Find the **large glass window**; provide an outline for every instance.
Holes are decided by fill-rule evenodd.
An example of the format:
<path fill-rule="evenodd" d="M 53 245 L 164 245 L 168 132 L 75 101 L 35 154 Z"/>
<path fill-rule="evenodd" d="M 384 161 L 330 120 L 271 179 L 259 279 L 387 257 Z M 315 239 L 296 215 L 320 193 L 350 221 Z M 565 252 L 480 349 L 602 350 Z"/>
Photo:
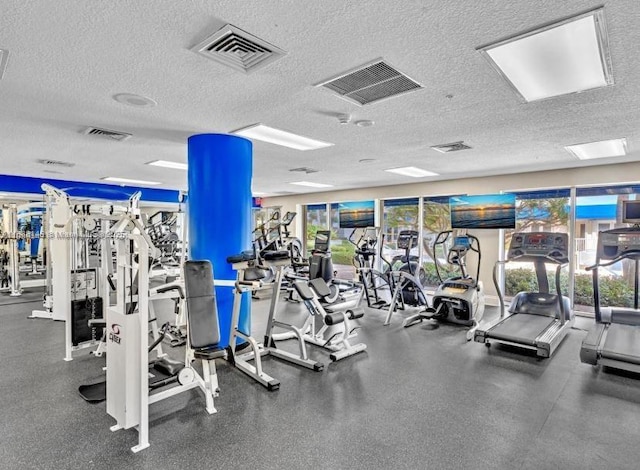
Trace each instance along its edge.
<path fill-rule="evenodd" d="M 327 230 L 327 205 L 325 204 L 306 205 L 306 244 L 307 254 L 310 254 L 311 250 L 313 250 L 315 241 L 315 237 L 318 230 Z"/>
<path fill-rule="evenodd" d="M 575 309 L 585 312 L 593 312 L 594 302 L 593 295 L 592 274 L 586 268 L 595 262 L 598 236 L 598 232 L 615 228 L 629 226 L 621 223 L 620 210 L 623 200 L 632 200 L 637 199 L 640 192 L 640 186 L 577 188 L 576 193 L 576 250 L 575 254 L 574 299 Z M 635 263 L 629 260 L 625 260 L 611 266 L 599 269 L 599 281 L 602 306 L 625 307 L 633 307 L 633 299 L 635 272 Z"/>
<path fill-rule="evenodd" d="M 439 244 L 435 249 L 433 245 L 438 233 L 451 229 L 451 222 L 449 202 L 449 196 L 441 197 L 425 197 L 423 200 L 423 221 L 422 242 L 423 246 L 422 259 L 422 264 L 425 270 L 426 276 L 426 286 L 431 287 L 436 287 L 440 284 L 440 280 L 437 275 L 434 261 L 437 257 L 442 276 L 449 277 L 449 266 L 446 262 L 447 254 L 445 249 L 449 248 Z"/>
<path fill-rule="evenodd" d="M 355 278 L 356 274 L 355 267 L 353 263 L 355 254 L 355 245 L 348 240 L 354 229 L 350 228 L 340 228 L 339 211 L 339 204 L 333 203 L 331 206 L 331 250 L 333 267 L 337 278 L 351 280 Z"/>
<path fill-rule="evenodd" d="M 516 193 L 516 230 L 505 230 L 505 253 L 508 251 L 512 237 L 515 232 L 531 232 L 540 231 L 569 233 L 570 199 L 570 189 L 565 189 L 522 192 Z M 530 263 L 509 262 L 505 266 L 505 297 L 510 298 L 522 291 L 534 291 L 538 289 L 534 266 Z M 568 296 L 568 289 L 569 269 L 564 269 L 561 277 L 563 294 Z M 555 267 L 549 264 L 547 268 L 547 273 L 550 280 L 549 284 L 550 290 L 555 291 L 555 284 L 553 280 L 555 275 Z"/>
<path fill-rule="evenodd" d="M 405 199 L 385 200 L 383 207 L 383 227 L 384 243 L 382 246 L 382 255 L 386 261 L 392 264 L 397 264 L 396 269 L 402 262 L 400 257 L 404 255 L 404 250 L 397 249 L 397 240 L 399 232 L 403 230 L 419 230 L 419 202 L 418 198 Z M 417 246 L 411 250 L 411 255 L 419 256 L 421 247 Z M 383 269 L 389 266 L 384 263 Z"/>

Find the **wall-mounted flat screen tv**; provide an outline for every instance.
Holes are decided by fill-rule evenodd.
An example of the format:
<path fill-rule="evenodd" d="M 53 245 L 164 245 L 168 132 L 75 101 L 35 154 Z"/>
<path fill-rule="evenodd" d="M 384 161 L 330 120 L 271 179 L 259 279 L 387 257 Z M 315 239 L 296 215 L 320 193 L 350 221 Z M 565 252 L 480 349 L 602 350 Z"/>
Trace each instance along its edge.
<path fill-rule="evenodd" d="M 340 228 L 359 228 L 374 227 L 375 223 L 374 208 L 374 201 L 360 201 L 356 202 L 351 202 L 339 203 L 339 224 Z"/>
<path fill-rule="evenodd" d="M 451 229 L 514 229 L 516 224 L 515 209 L 515 194 L 495 194 L 493 195 L 454 196 L 449 199 L 451 218 Z"/>

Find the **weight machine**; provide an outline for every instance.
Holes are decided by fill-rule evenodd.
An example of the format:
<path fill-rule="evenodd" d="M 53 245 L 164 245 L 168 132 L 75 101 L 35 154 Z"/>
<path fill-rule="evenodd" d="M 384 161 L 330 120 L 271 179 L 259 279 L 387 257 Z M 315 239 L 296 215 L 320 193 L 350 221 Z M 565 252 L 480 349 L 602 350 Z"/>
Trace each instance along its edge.
<path fill-rule="evenodd" d="M 108 233 L 115 237 L 116 253 L 116 303 L 107 307 L 107 380 L 106 385 L 107 413 L 117 421 L 110 429 L 116 431 L 135 427 L 138 432 L 138 444 L 130 448 L 134 453 L 149 447 L 149 406 L 160 401 L 197 387 L 203 392 L 206 402 L 206 411 L 210 414 L 216 413 L 214 398 L 219 393 L 215 359 L 226 357 L 226 351 L 218 346 L 219 332 L 210 262 L 190 261 L 184 264 L 185 294 L 187 309 L 188 341 L 184 363 L 163 358 L 149 364 L 148 354 L 160 343 L 161 337 L 149 345 L 148 325 L 149 321 L 149 263 L 151 248 L 144 233 L 119 232 L 126 227 L 124 223 L 117 223 Z M 202 377 L 192 365 L 196 359 L 202 362 Z"/>

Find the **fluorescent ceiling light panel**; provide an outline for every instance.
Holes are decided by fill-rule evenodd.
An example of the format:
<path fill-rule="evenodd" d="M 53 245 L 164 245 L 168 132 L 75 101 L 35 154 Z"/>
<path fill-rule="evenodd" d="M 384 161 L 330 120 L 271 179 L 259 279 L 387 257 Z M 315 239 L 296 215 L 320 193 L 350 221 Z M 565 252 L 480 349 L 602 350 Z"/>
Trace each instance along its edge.
<path fill-rule="evenodd" d="M 112 182 L 128 184 L 152 185 L 158 185 L 162 183 L 158 182 L 132 179 L 116 177 L 105 177 L 101 180 Z"/>
<path fill-rule="evenodd" d="M 402 167 L 400 168 L 386 169 L 384 171 L 401 175 L 406 176 L 418 178 L 421 177 L 434 176 L 438 176 L 438 173 L 436 173 L 419 168 L 415 167 Z"/>
<path fill-rule="evenodd" d="M 579 159 L 584 160 L 604 158 L 624 156 L 626 155 L 626 147 L 627 143 L 625 138 L 617 139 L 565 146 L 565 149 Z"/>
<path fill-rule="evenodd" d="M 290 184 L 309 187 L 318 188 L 324 188 L 333 187 L 333 185 L 319 183 L 303 181 L 298 181 L 300 182 L 291 182 Z"/>
<path fill-rule="evenodd" d="M 478 49 L 526 102 L 613 85 L 610 56 L 603 7 L 594 10 Z"/>
<path fill-rule="evenodd" d="M 185 163 L 172 161 L 160 160 L 157 160 L 149 162 L 146 164 L 149 165 L 167 168 L 183 170 L 187 170 L 188 168 L 187 164 Z"/>
<path fill-rule="evenodd" d="M 304 151 L 309 150 L 313 150 L 328 147 L 334 144 L 294 134 L 283 130 L 277 129 L 261 124 L 255 124 L 244 128 L 232 131 L 233 134 L 249 138 Z"/>

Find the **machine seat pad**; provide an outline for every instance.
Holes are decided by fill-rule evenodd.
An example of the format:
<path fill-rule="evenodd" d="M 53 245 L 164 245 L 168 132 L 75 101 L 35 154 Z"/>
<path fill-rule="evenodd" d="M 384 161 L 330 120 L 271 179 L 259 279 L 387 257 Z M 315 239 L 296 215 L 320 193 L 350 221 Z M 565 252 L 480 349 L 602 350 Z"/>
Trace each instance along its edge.
<path fill-rule="evenodd" d="M 226 356 L 226 350 L 217 346 L 210 346 L 212 347 L 198 349 L 194 350 L 194 357 L 197 359 L 211 360 L 219 358 L 222 358 Z"/>
<path fill-rule="evenodd" d="M 302 300 L 307 301 L 312 300 L 314 297 L 313 293 L 306 282 L 302 281 L 297 281 L 293 283 L 293 284 L 298 294 Z"/>
<path fill-rule="evenodd" d="M 271 261 L 275 261 L 279 260 L 288 259 L 289 257 L 289 252 L 286 250 L 280 250 L 276 251 L 265 251 L 261 253 L 261 255 L 264 260 Z"/>
<path fill-rule="evenodd" d="M 310 281 L 309 280 L 309 284 L 314 291 L 315 291 L 319 298 L 324 298 L 331 295 L 330 289 L 326 281 L 322 278 L 317 278 Z"/>
<path fill-rule="evenodd" d="M 183 362 L 168 358 L 169 357 L 163 357 L 154 363 L 153 368 L 162 373 L 168 376 L 172 377 L 178 374 L 185 366 Z"/>
<path fill-rule="evenodd" d="M 227 263 L 231 264 L 249 261 L 254 260 L 256 256 L 253 250 L 247 250 L 238 254 L 232 255 L 226 258 Z"/>
<path fill-rule="evenodd" d="M 640 327 L 632 325 L 618 324 L 611 324 L 607 330 L 607 335 L 601 353 L 602 357 L 629 363 L 640 365 Z"/>

